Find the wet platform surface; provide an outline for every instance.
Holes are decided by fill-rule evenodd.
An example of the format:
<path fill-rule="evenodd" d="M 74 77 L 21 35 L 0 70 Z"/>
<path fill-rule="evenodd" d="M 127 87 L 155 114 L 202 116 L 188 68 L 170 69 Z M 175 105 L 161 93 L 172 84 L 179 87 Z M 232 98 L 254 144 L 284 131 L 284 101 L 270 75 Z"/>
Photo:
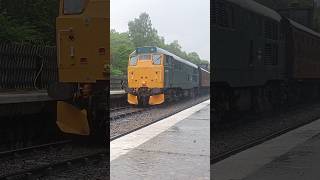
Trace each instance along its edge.
<path fill-rule="evenodd" d="M 127 93 L 123 90 L 111 90 L 110 93 L 110 95 L 122 95 Z"/>
<path fill-rule="evenodd" d="M 202 103 L 152 125 L 125 136 L 121 139 L 112 141 L 110 145 L 111 149 L 111 159 L 110 176 L 112 180 L 139 179 L 184 179 L 210 179 L 210 100 Z"/>
<path fill-rule="evenodd" d="M 111 99 L 116 98 L 121 98 L 125 97 L 126 93 L 124 90 L 111 90 L 110 93 L 110 98 L 113 98 Z"/>
<path fill-rule="evenodd" d="M 211 177 L 215 180 L 295 180 L 316 180 L 320 179 L 320 119 L 314 122 L 290 132 L 252 148 L 242 152 L 227 159 L 212 165 Z"/>

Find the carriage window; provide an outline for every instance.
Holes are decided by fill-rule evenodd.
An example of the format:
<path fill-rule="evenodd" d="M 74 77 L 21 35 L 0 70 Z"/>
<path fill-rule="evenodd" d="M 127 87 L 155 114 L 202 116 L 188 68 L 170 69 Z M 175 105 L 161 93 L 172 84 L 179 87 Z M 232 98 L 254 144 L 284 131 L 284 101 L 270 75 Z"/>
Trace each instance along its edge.
<path fill-rule="evenodd" d="M 64 14 L 77 14 L 81 13 L 84 9 L 85 5 L 85 0 L 64 0 Z"/>
<path fill-rule="evenodd" d="M 156 54 L 152 56 L 152 60 L 154 65 L 160 65 L 161 63 L 161 55 L 157 54 Z"/>
<path fill-rule="evenodd" d="M 135 56 L 131 56 L 130 58 L 129 65 L 131 66 L 135 66 L 137 63 L 137 57 Z"/>

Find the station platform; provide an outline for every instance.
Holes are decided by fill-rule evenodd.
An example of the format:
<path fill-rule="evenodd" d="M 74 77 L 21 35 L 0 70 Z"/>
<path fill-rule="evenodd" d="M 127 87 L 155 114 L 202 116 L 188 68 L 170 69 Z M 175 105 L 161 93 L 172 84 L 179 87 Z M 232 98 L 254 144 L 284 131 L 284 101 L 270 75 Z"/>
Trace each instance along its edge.
<path fill-rule="evenodd" d="M 49 97 L 46 91 L 40 90 L 38 91 L 16 91 L 0 92 L 0 104 L 10 104 L 19 103 L 34 102 L 49 101 L 53 100 L 53 99 Z"/>
<path fill-rule="evenodd" d="M 19 103 L 38 102 L 48 101 L 52 101 L 55 99 L 50 98 L 46 90 L 18 90 L 16 91 L 6 91 L 0 92 L 0 105 L 3 104 L 12 104 Z M 113 98 L 122 97 L 126 94 L 124 90 L 112 90 L 114 91 L 110 91 L 110 94 Z"/>
<path fill-rule="evenodd" d="M 295 180 L 316 180 L 320 179 L 320 120 L 316 120 L 316 121 L 271 140 L 230 157 L 211 166 L 211 177 L 215 180 Z"/>
<path fill-rule="evenodd" d="M 121 95 L 125 94 L 125 91 L 123 90 L 111 90 L 110 93 L 110 95 Z"/>
<path fill-rule="evenodd" d="M 126 94 L 127 93 L 123 90 L 111 90 L 110 93 L 110 98 L 120 98 L 125 96 Z"/>
<path fill-rule="evenodd" d="M 128 179 L 133 180 L 150 179 L 154 180 L 161 179 L 181 179 L 210 180 L 210 100 L 208 100 L 151 125 L 110 142 L 110 180 L 124 180 Z"/>

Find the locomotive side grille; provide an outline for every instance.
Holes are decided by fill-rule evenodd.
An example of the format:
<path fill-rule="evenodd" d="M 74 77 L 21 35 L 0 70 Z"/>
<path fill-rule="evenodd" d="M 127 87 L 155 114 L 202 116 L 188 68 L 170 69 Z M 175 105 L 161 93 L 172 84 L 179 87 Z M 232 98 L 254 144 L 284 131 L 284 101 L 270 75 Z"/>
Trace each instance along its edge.
<path fill-rule="evenodd" d="M 47 47 L 37 46 L 22 44 L 0 43 L 0 90 L 9 89 L 33 89 L 35 88 L 44 89 L 48 88 L 49 84 L 57 81 L 58 77 L 57 69 L 56 56 L 56 47 Z"/>
<path fill-rule="evenodd" d="M 278 45 L 274 43 L 273 44 L 271 43 L 267 43 L 266 45 L 265 43 L 264 52 L 264 65 L 277 65 L 278 63 Z"/>
<path fill-rule="evenodd" d="M 226 11 L 226 5 L 223 3 L 219 2 L 218 1 L 217 6 L 216 14 L 218 18 L 217 19 L 218 24 L 224 27 L 227 27 L 228 25 L 228 15 Z"/>
<path fill-rule="evenodd" d="M 212 19 L 214 24 L 216 24 L 216 10 L 217 12 L 216 8 L 216 4 L 215 0 L 213 0 L 212 4 L 213 2 L 213 5 L 212 10 L 213 8 L 212 12 L 212 16 L 211 19 Z"/>
<path fill-rule="evenodd" d="M 213 3 L 213 9 L 211 15 L 211 19 L 212 19 L 214 24 L 216 24 L 221 27 L 228 28 L 235 28 L 235 22 L 234 7 L 230 4 L 228 4 L 224 1 L 218 0 L 214 0 Z"/>
<path fill-rule="evenodd" d="M 277 40 L 278 40 L 278 25 L 276 23 L 269 20 L 266 20 L 264 24 L 264 35 L 266 39 Z"/>

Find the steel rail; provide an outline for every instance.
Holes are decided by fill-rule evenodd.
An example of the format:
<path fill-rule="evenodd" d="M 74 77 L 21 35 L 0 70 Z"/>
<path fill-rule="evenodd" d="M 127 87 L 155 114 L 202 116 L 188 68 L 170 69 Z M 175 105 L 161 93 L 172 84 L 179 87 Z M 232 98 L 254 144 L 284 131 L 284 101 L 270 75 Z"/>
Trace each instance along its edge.
<path fill-rule="evenodd" d="M 70 140 L 63 140 L 65 141 L 60 141 L 46 144 L 38 145 L 25 148 L 17 149 L 13 150 L 5 151 L 0 152 L 0 158 L 4 158 L 9 156 L 11 155 L 15 155 L 19 154 L 26 153 L 33 151 L 44 149 L 51 147 L 64 145 L 73 142 Z"/>
<path fill-rule="evenodd" d="M 191 104 L 193 105 L 189 105 L 181 109 L 176 110 L 172 113 L 165 115 L 164 115 L 157 119 L 153 121 L 138 127 L 124 133 L 114 136 L 110 137 L 110 142 L 117 139 L 129 134 L 136 131 L 153 124 L 158 122 L 173 115 L 185 110 L 186 109 L 187 109 L 196 105 L 196 104 Z M 197 104 L 199 104 L 206 101 L 207 100 L 209 99 L 204 99 L 200 101 Z M 165 105 L 167 104 L 163 104 L 163 106 Z"/>
<path fill-rule="evenodd" d="M 69 167 L 76 164 L 88 163 L 90 158 L 91 159 L 102 159 L 107 156 L 107 150 L 105 149 L 106 150 L 101 150 L 97 152 L 89 153 L 84 155 L 80 155 L 76 157 L 60 161 L 45 165 L 41 165 L 37 167 L 32 168 L 14 172 L 0 176 L 0 180 L 4 179 L 6 180 L 10 179 L 23 178 L 35 178 L 35 176 L 40 175 L 46 174 L 47 176 L 52 170 L 57 169 L 64 167 Z"/>

